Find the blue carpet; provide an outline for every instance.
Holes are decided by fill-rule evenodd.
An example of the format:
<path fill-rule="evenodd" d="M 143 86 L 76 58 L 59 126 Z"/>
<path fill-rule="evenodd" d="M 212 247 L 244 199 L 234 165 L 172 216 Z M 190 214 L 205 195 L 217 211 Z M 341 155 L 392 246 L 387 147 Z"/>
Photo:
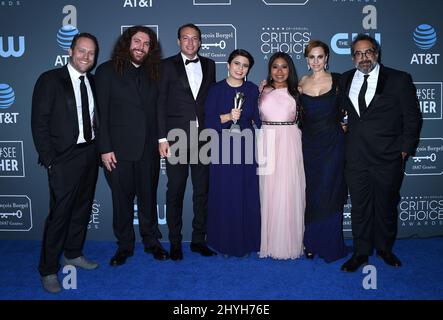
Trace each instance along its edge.
<path fill-rule="evenodd" d="M 138 243 L 134 256 L 128 259 L 127 264 L 117 267 L 111 267 L 108 263 L 116 248 L 113 242 L 87 241 L 84 252 L 87 257 L 99 262 L 100 267 L 93 271 L 77 270 L 77 289 L 65 290 L 58 294 L 45 293 L 41 287 L 37 266 L 41 243 L 37 241 L 0 241 L 0 300 L 101 300 L 105 299 L 154 300 L 293 300 L 341 300 L 345 299 L 368 300 L 416 300 L 443 300 L 443 237 L 442 238 L 397 240 L 394 251 L 403 262 L 402 268 L 391 268 L 373 255 L 368 262 L 376 268 L 377 276 L 377 289 L 367 290 L 363 288 L 364 275 L 361 269 L 355 273 L 345 273 L 340 271 L 340 267 L 346 259 L 327 264 L 321 259 L 308 260 L 303 257 L 297 260 L 281 261 L 259 258 L 255 255 L 245 258 L 202 257 L 190 251 L 188 243 L 183 244 L 184 258 L 181 262 L 153 260 L 152 255 L 144 253 L 142 245 Z M 65 275 L 60 271 L 59 276 L 61 280 Z"/>

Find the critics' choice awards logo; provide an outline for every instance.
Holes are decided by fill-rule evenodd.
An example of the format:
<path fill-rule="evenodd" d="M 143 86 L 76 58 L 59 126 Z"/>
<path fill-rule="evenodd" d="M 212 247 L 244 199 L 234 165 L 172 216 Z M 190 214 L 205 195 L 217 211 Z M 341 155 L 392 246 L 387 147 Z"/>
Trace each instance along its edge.
<path fill-rule="evenodd" d="M 410 64 L 425 65 L 434 65 L 438 64 L 439 53 L 435 53 L 429 52 L 437 43 L 437 33 L 434 27 L 428 24 L 422 24 L 417 26 L 413 32 L 412 38 L 415 45 L 420 49 L 426 52 L 420 53 L 414 53 L 411 59 Z"/>
<path fill-rule="evenodd" d="M 0 125 L 16 124 L 19 114 L 18 112 L 2 112 L 7 110 L 14 104 L 15 100 L 15 93 L 12 87 L 8 84 L 0 83 Z"/>
<path fill-rule="evenodd" d="M 202 56 L 213 59 L 217 63 L 226 63 L 227 60 L 230 53 L 237 48 L 237 37 L 236 28 L 231 24 L 195 24 L 200 28 L 201 32 L 201 47 L 199 53 Z"/>
<path fill-rule="evenodd" d="M 433 175 L 438 176 L 443 174 L 443 138 L 421 138 L 415 155 L 411 157 L 408 160 L 405 167 L 405 174 L 408 176 Z"/>
<path fill-rule="evenodd" d="M 371 31 L 373 30 L 377 30 L 378 23 L 377 22 L 377 8 L 373 5 L 365 5 L 362 10 L 363 19 L 362 20 L 362 26 L 363 30 L 366 30 L 366 34 L 370 35 L 375 38 L 375 39 L 381 45 L 381 34 Z M 350 55 L 351 51 L 350 47 L 353 40 L 357 35 L 358 33 L 341 32 L 336 34 L 331 38 L 330 45 L 332 51 L 337 54 L 342 55 Z"/>
<path fill-rule="evenodd" d="M 442 82 L 414 82 L 417 92 L 417 97 L 419 101 L 420 105 L 420 109 L 424 120 L 431 120 L 442 119 Z"/>
<path fill-rule="evenodd" d="M 0 195 L 0 231 L 28 231 L 32 229 L 32 217 L 31 202 L 30 198 L 25 195 Z"/>
<path fill-rule="evenodd" d="M 56 37 L 56 41 L 58 46 L 66 52 L 70 47 L 73 39 L 75 35 L 79 33 L 79 31 L 77 28 L 77 10 L 75 6 L 71 5 L 67 5 L 63 7 L 62 12 L 65 15 L 62 21 L 62 26 L 58 29 Z M 61 55 L 57 55 L 55 61 L 54 66 L 64 66 L 69 60 L 69 54 L 63 54 Z"/>
<path fill-rule="evenodd" d="M 0 177 L 25 177 L 24 161 L 23 148 L 23 141 L 0 141 Z"/>
<path fill-rule="evenodd" d="M 303 55 L 305 48 L 311 39 L 311 33 L 307 27 L 281 27 L 262 27 L 260 38 L 260 50 L 264 55 L 264 59 L 268 59 L 276 52 L 280 51 L 289 54 L 294 59 L 300 60 L 304 58 Z"/>
<path fill-rule="evenodd" d="M 152 0 L 124 0 L 123 7 L 126 8 L 147 8 L 152 7 Z"/>
<path fill-rule="evenodd" d="M 439 195 L 440 196 L 409 196 L 401 197 L 401 200 L 399 204 L 399 220 L 401 227 L 405 228 L 410 227 L 415 227 L 419 226 L 424 227 L 443 226 L 443 196 Z"/>
<path fill-rule="evenodd" d="M 4 58 L 14 57 L 15 58 L 22 57 L 25 52 L 25 37 L 23 36 L 11 36 L 3 37 L 5 36 L 0 36 L 0 56 Z"/>

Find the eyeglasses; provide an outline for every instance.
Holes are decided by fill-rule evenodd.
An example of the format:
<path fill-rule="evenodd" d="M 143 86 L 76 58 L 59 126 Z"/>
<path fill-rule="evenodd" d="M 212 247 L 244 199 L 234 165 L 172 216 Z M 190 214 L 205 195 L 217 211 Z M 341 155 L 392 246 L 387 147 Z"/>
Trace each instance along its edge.
<path fill-rule="evenodd" d="M 372 58 L 374 57 L 376 53 L 375 50 L 371 49 L 369 49 L 363 52 L 361 51 L 355 51 L 353 56 L 354 56 L 355 59 L 361 59 L 364 55 L 367 58 Z"/>

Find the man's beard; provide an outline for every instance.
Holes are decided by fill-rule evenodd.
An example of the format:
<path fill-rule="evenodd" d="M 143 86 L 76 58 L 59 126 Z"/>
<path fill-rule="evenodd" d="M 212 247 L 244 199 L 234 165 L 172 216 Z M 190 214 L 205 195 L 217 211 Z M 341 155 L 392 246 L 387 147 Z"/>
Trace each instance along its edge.
<path fill-rule="evenodd" d="M 355 67 L 360 71 L 365 74 L 368 74 L 376 67 L 377 63 L 376 61 L 373 62 L 369 60 L 364 60 L 366 61 L 362 61 L 357 64 L 355 64 Z"/>
<path fill-rule="evenodd" d="M 135 56 L 134 51 L 137 51 L 134 49 L 130 51 L 130 58 L 132 62 L 138 65 L 141 65 L 145 61 L 148 56 L 148 55 L 145 51 L 144 54 L 140 59 Z"/>

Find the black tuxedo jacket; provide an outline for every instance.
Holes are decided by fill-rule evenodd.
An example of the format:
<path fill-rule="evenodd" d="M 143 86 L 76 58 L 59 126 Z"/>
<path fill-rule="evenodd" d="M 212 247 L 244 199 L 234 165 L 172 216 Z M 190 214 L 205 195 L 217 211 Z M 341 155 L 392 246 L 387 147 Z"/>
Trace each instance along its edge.
<path fill-rule="evenodd" d="M 348 166 L 365 166 L 378 165 L 399 159 L 402 152 L 413 153 L 418 143 L 421 124 L 421 117 L 415 87 L 409 74 L 380 65 L 379 75 L 375 95 L 365 112 L 359 117 L 349 97 L 350 88 L 356 69 L 350 70 L 342 75 L 340 86 L 342 104 L 348 114 L 348 131 L 346 139 L 346 160 Z"/>
<path fill-rule="evenodd" d="M 199 129 L 203 129 L 205 121 L 204 106 L 206 97 L 210 87 L 215 81 L 215 63 L 213 60 L 200 56 L 199 57 L 202 69 L 203 76 L 197 99 L 194 99 L 188 80 L 185 68 L 181 54 L 176 55 L 165 59 L 161 63 L 159 87 L 159 97 L 157 106 L 158 112 L 158 138 L 166 138 L 169 131 L 174 128 L 180 128 L 189 133 L 189 122 L 198 119 Z"/>
<path fill-rule="evenodd" d="M 111 152 L 116 154 L 117 160 L 136 161 L 140 160 L 146 147 L 151 154 L 158 154 L 157 123 L 156 104 L 158 96 L 158 91 L 156 82 L 151 80 L 145 72 L 141 72 L 141 89 L 139 90 L 136 83 L 134 73 L 134 68 L 131 64 L 125 69 L 122 75 L 118 74 L 115 70 L 112 61 L 107 61 L 98 67 L 95 74 L 97 91 L 97 96 L 100 119 L 100 125 L 98 135 L 98 149 L 101 154 Z"/>
<path fill-rule="evenodd" d="M 40 76 L 35 84 L 32 101 L 32 110 L 31 121 L 32 133 L 36 149 L 39 155 L 39 163 L 47 167 L 51 165 L 56 157 L 64 152 L 77 143 L 79 132 L 77 110 L 74 91 L 67 66 L 47 71 Z M 92 75 L 87 75 L 96 103 L 94 79 Z M 97 127 L 97 122 L 94 118 L 94 131 Z M 97 107 L 95 107 L 94 114 L 97 115 Z"/>

